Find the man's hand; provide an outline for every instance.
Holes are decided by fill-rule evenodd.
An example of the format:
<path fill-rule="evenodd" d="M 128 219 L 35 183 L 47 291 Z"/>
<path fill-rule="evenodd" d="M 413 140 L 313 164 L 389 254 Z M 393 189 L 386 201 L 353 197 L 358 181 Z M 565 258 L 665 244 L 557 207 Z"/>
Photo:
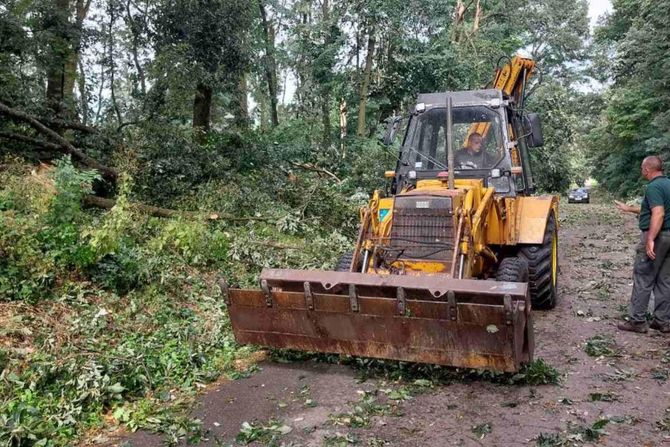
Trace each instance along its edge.
<path fill-rule="evenodd" d="M 640 212 L 640 207 L 636 207 L 627 205 L 625 203 L 615 200 L 614 201 L 614 202 L 617 208 L 621 211 L 635 214 L 639 214 Z"/>
<path fill-rule="evenodd" d="M 625 203 L 615 200 L 614 201 L 614 202 L 617 208 L 621 211 L 625 212 L 629 212 L 629 207 Z"/>
<path fill-rule="evenodd" d="M 656 256 L 655 257 L 654 246 L 654 240 L 652 239 L 647 238 L 646 247 L 646 251 L 647 255 L 651 260 L 655 260 Z"/>

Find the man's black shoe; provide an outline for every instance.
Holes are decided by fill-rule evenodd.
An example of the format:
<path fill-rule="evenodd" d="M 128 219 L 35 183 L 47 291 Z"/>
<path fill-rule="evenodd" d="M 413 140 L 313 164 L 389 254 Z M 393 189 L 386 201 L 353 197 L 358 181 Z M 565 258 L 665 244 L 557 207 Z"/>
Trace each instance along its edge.
<path fill-rule="evenodd" d="M 655 319 L 654 319 L 649 326 L 652 329 L 657 330 L 663 333 L 670 333 L 670 324 L 664 324 Z"/>
<path fill-rule="evenodd" d="M 618 323 L 617 327 L 619 330 L 626 331 L 641 333 L 647 333 L 648 327 L 646 323 L 633 323 L 628 321 Z"/>

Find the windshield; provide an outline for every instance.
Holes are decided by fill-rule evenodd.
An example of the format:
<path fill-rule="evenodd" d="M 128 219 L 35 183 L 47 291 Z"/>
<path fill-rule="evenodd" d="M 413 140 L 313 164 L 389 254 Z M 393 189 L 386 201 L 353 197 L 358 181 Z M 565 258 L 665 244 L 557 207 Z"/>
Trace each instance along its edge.
<path fill-rule="evenodd" d="M 485 106 L 453 107 L 453 143 L 456 169 L 490 169 L 499 161 L 503 154 L 503 143 L 501 122 L 498 113 Z M 447 169 L 447 161 L 445 133 L 446 125 L 446 108 L 432 108 L 414 118 L 411 133 L 408 137 L 404 148 L 403 161 L 416 171 Z"/>

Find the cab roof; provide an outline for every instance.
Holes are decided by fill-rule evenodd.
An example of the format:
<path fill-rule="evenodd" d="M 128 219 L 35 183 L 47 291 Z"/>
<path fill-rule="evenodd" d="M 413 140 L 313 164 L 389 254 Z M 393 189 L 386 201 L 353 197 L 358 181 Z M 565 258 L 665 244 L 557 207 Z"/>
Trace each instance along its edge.
<path fill-rule="evenodd" d="M 417 104 L 424 103 L 427 109 L 434 108 L 446 107 L 446 102 L 448 97 L 452 97 L 452 104 L 454 107 L 461 106 L 490 105 L 490 102 L 497 100 L 502 101 L 503 97 L 501 91 L 497 89 L 484 89 L 482 90 L 456 91 L 452 92 L 423 93 L 418 95 Z"/>

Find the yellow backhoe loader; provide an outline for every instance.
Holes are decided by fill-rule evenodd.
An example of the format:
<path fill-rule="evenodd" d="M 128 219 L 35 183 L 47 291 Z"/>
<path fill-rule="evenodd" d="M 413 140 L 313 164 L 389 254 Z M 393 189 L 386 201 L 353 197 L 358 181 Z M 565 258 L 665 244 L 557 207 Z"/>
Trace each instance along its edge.
<path fill-rule="evenodd" d="M 498 69 L 491 88 L 480 90 L 421 94 L 409 116 L 395 171 L 388 171 L 390 195 L 376 190 L 367 206 L 361 210 L 361 229 L 353 251 L 343 256 L 335 272 L 265 269 L 261 274 L 259 290 L 229 288 L 225 281 L 220 282 L 237 342 L 246 344 L 513 372 L 532 360 L 534 344 L 531 308 L 550 308 L 555 305 L 558 264 L 558 196 L 534 196 L 528 149 L 542 145 L 542 133 L 538 115 L 523 112 L 527 85 L 536 68 L 533 60 L 517 56 Z M 402 121 L 396 117 L 390 123 L 384 142 L 391 143 Z M 474 133 L 481 144 L 469 145 Z"/>

